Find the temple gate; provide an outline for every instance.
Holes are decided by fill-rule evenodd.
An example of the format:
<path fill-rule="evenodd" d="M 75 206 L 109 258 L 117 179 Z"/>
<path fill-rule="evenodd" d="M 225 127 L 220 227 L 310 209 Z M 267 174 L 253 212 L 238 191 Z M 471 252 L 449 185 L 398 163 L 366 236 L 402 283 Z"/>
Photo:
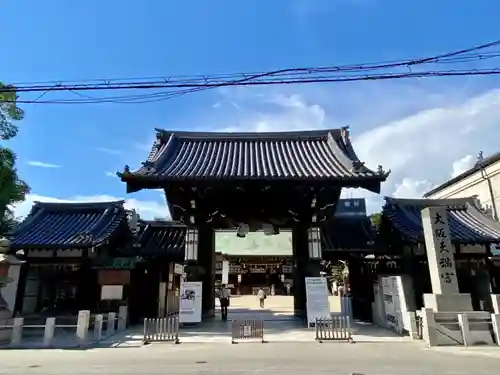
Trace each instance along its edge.
<path fill-rule="evenodd" d="M 348 128 L 330 130 L 274 133 L 218 133 L 178 132 L 159 130 L 149 156 L 139 169 L 132 170 L 127 166 L 119 175 L 126 184 L 128 193 L 145 189 L 164 189 L 172 219 L 187 225 L 185 252 L 185 270 L 188 280 L 203 281 L 202 311 L 205 317 L 214 314 L 215 246 L 215 229 L 237 229 L 237 236 L 245 236 L 248 232 L 262 230 L 268 235 L 276 234 L 283 228 L 291 229 L 293 239 L 295 316 L 305 316 L 305 276 L 320 276 L 322 254 L 321 247 L 321 228 L 333 217 L 342 188 L 362 188 L 379 193 L 381 184 L 389 175 L 379 166 L 377 171 L 370 170 L 357 158 L 350 141 Z"/>

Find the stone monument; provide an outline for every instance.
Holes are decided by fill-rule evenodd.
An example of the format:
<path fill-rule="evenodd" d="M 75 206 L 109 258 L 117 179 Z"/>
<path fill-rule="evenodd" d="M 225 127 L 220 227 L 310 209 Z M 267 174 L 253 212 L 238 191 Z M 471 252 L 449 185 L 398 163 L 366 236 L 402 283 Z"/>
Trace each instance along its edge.
<path fill-rule="evenodd" d="M 422 221 L 429 269 L 432 287 L 432 294 L 424 294 L 424 306 L 436 312 L 451 312 L 460 311 L 462 312 L 473 311 L 472 303 L 470 294 L 459 293 L 459 290 L 454 257 L 454 248 L 452 244 L 448 221 L 448 213 L 446 207 L 429 207 L 422 210 Z"/>

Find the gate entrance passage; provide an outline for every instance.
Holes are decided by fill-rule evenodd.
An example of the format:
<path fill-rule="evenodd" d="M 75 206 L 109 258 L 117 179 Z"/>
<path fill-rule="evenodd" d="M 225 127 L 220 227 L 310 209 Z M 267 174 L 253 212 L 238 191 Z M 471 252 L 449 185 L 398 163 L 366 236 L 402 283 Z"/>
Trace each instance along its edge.
<path fill-rule="evenodd" d="M 304 317 L 306 309 L 305 286 L 305 277 L 320 276 L 322 255 L 321 236 L 322 228 L 333 219 L 342 188 L 363 188 L 379 194 L 381 185 L 388 175 L 380 165 L 377 171 L 369 170 L 357 157 L 350 141 L 348 128 L 315 131 L 268 133 L 217 133 L 179 132 L 159 130 L 149 156 L 139 169 L 133 170 L 126 166 L 120 177 L 127 185 L 127 192 L 135 192 L 144 189 L 164 189 L 172 219 L 186 225 L 185 270 L 187 281 L 202 281 L 202 312 L 204 317 L 213 316 L 215 308 L 215 230 L 234 229 L 238 237 L 245 237 L 247 233 L 262 230 L 268 235 L 275 235 L 285 228 L 292 231 L 294 316 Z"/>

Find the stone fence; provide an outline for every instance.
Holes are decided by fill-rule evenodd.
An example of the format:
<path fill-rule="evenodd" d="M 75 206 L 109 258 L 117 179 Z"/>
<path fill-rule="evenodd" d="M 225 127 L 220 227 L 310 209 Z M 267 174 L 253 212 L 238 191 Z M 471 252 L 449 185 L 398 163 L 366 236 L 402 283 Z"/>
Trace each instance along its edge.
<path fill-rule="evenodd" d="M 56 317 L 47 317 L 44 324 L 25 324 L 25 319 L 21 317 L 9 319 L 4 323 L 0 322 L 0 334 L 3 343 L 10 347 L 35 346 L 48 348 L 62 346 L 75 346 L 79 347 L 98 342 L 103 339 L 112 336 L 117 332 L 122 331 L 127 327 L 128 315 L 128 306 L 120 306 L 118 312 L 110 312 L 106 314 L 93 314 L 88 310 L 79 311 L 75 324 L 56 324 Z M 56 333 L 59 329 L 63 329 L 67 334 L 65 343 L 58 343 L 56 339 Z M 43 330 L 43 340 L 40 336 L 35 339 L 26 337 L 25 333 L 33 330 L 38 331 Z"/>
<path fill-rule="evenodd" d="M 436 312 L 431 309 L 425 308 L 416 313 L 411 313 L 411 322 L 410 337 L 413 339 L 422 339 L 430 346 L 451 346 L 495 345 L 500 345 L 500 314 L 492 314 L 488 312 L 480 311 L 456 312 Z"/>

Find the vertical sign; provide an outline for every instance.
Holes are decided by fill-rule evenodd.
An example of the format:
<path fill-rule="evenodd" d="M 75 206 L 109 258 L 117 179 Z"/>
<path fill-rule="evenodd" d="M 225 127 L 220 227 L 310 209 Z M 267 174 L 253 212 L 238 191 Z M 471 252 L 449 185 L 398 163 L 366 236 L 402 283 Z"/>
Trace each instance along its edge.
<path fill-rule="evenodd" d="M 201 322 L 202 318 L 202 281 L 198 281 L 194 282 L 181 282 L 181 289 L 179 307 L 179 323 L 197 323 Z"/>
<path fill-rule="evenodd" d="M 426 249 L 431 280 L 432 288 L 434 294 L 459 294 L 458 283 L 456 273 L 453 248 L 452 246 L 449 228 L 447 211 L 446 207 L 429 207 L 422 210 L 422 219 Z"/>

